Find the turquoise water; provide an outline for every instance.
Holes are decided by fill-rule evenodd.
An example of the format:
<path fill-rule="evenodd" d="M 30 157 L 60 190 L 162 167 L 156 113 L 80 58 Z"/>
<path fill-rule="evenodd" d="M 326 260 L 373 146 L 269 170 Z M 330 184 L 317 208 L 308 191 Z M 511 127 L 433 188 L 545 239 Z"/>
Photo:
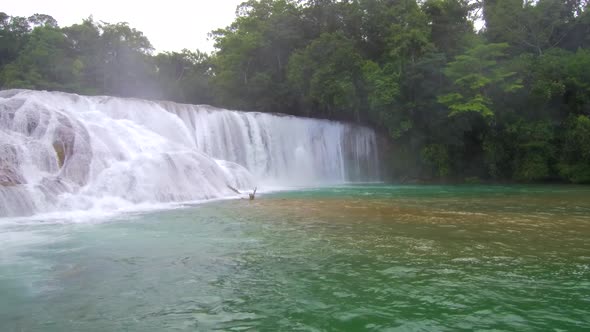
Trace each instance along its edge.
<path fill-rule="evenodd" d="M 109 219 L 19 220 L 0 219 L 0 331 L 383 331 L 454 331 L 458 330 L 571 331 L 590 329 L 590 188 L 569 186 L 353 186 L 295 191 L 264 195 L 254 200 L 221 201 L 170 210 L 120 215 Z"/>

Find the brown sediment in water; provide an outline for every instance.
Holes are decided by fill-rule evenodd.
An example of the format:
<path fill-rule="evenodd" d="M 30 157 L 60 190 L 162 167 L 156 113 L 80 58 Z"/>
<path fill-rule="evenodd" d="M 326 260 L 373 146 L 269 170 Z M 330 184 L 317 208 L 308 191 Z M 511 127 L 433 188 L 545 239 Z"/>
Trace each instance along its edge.
<path fill-rule="evenodd" d="M 349 197 L 319 198 L 264 198 L 244 204 L 244 202 L 237 202 L 250 210 L 254 209 L 259 213 L 272 215 L 278 218 L 290 217 L 295 220 L 304 220 L 315 219 L 334 223 L 343 222 L 366 223 L 374 222 L 387 223 L 445 224 L 450 225 L 466 224 L 479 225 L 503 224 L 510 228 L 516 224 L 532 228 L 541 225 L 548 227 L 561 227 L 566 224 L 569 229 L 587 229 L 590 220 L 590 202 L 582 198 L 565 200 L 553 196 L 547 197 L 530 196 L 504 197 L 500 196 L 486 198 L 468 197 L 463 199 L 451 198 L 422 199 L 402 198 L 359 198 Z"/>
<path fill-rule="evenodd" d="M 306 198 L 288 199 L 268 199 L 264 198 L 251 203 L 251 208 L 256 208 L 266 213 L 305 218 L 315 217 L 315 218 L 337 222 L 341 220 L 346 221 L 353 220 L 359 222 L 387 221 L 396 222 L 410 219 L 423 220 L 443 220 L 451 217 L 450 212 L 397 200 L 366 199 L 344 198 L 334 198 L 310 199 Z"/>
<path fill-rule="evenodd" d="M 417 237 L 421 246 L 427 241 L 456 241 L 455 247 L 472 252 L 501 250 L 505 244 L 514 241 L 521 243 L 518 250 L 523 255 L 553 255 L 561 250 L 562 243 L 556 239 L 570 237 L 572 246 L 584 247 L 590 231 L 590 201 L 574 194 L 551 193 L 546 196 L 536 194 L 480 196 L 414 197 L 350 197 L 283 197 L 263 196 L 254 201 L 239 201 L 225 202 L 224 209 L 229 216 L 238 215 L 245 221 L 260 223 L 264 230 L 269 222 L 281 224 L 293 231 L 315 229 L 317 238 L 337 242 L 341 239 L 349 239 L 356 248 L 375 246 L 375 241 L 385 241 L 379 245 L 385 247 L 400 241 L 413 241 Z M 367 240 L 364 236 L 377 228 L 383 229 L 383 238 L 371 238 Z M 409 251 L 424 251 L 413 244 L 403 248 Z"/>

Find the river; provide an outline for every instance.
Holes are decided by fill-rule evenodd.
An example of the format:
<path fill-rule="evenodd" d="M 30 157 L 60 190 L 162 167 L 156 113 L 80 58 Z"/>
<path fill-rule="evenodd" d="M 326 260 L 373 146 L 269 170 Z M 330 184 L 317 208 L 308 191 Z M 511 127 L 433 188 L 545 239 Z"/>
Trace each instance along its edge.
<path fill-rule="evenodd" d="M 278 192 L 259 195 L 256 200 L 226 200 L 166 209 L 96 217 L 75 214 L 42 218 L 0 219 L 0 331 L 391 331 L 447 331 L 489 329 L 519 331 L 579 330 L 590 329 L 590 188 L 579 186 L 414 186 L 354 185 Z"/>

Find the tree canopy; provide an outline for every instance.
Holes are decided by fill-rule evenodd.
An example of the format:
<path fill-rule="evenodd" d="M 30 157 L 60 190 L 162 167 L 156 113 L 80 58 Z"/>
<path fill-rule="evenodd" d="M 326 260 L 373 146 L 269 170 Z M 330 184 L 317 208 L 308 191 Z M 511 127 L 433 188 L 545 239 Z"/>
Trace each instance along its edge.
<path fill-rule="evenodd" d="M 587 1 L 457 0 L 249 0 L 238 6 L 234 23 L 211 33 L 216 50 L 210 54 L 187 50 L 155 54 L 147 36 L 125 23 L 95 22 L 92 17 L 70 27 L 61 27 L 51 16 L 39 14 L 26 18 L 0 13 L 0 87 L 59 90 L 80 93 L 164 99 L 187 103 L 203 103 L 250 111 L 274 112 L 355 122 L 371 126 L 389 138 L 392 148 L 388 160 L 389 173 L 397 179 L 527 181 L 566 181 L 578 183 L 590 183 L 590 14 Z"/>

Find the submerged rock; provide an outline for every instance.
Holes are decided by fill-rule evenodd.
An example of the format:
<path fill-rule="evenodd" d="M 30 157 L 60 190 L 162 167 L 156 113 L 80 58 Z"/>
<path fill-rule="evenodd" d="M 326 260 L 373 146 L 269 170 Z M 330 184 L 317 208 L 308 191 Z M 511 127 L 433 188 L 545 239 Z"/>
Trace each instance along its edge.
<path fill-rule="evenodd" d="M 14 186 L 24 184 L 26 184 L 26 180 L 24 178 L 18 171 L 13 168 L 5 167 L 1 168 L 0 169 L 0 186 Z"/>
<path fill-rule="evenodd" d="M 20 171 L 18 154 L 18 150 L 15 146 L 8 144 L 0 145 L 0 186 L 13 186 L 27 183 Z"/>

